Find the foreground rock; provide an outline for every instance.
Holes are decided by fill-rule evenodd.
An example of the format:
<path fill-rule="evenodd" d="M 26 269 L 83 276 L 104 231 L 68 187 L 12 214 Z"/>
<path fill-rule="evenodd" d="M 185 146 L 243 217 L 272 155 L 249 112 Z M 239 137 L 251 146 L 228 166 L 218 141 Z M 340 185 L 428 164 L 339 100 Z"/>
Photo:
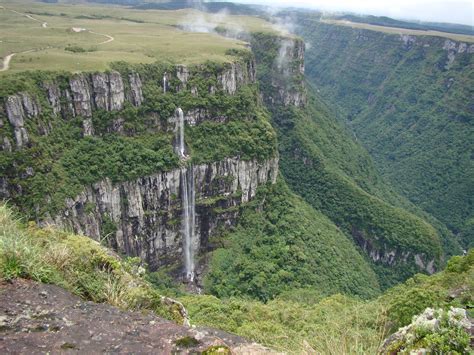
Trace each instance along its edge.
<path fill-rule="evenodd" d="M 424 312 L 417 316 L 414 316 L 412 323 L 407 326 L 401 328 L 395 333 L 385 340 L 380 350 L 379 354 L 396 354 L 400 353 L 421 354 L 441 354 L 445 353 L 462 354 L 471 354 L 474 340 L 473 334 L 474 328 L 471 320 L 464 309 L 451 307 L 448 311 L 440 309 L 426 308 Z"/>
<path fill-rule="evenodd" d="M 152 353 L 157 354 L 186 353 L 207 353 L 205 352 L 228 354 L 272 354 L 273 352 L 259 345 L 250 343 L 242 338 L 216 330 L 184 327 L 157 317 L 152 313 L 146 314 L 121 310 L 106 304 L 98 304 L 84 301 L 59 287 L 22 280 L 15 280 L 13 283 L 0 283 L 0 353 L 59 353 L 68 352 L 91 353 Z"/>

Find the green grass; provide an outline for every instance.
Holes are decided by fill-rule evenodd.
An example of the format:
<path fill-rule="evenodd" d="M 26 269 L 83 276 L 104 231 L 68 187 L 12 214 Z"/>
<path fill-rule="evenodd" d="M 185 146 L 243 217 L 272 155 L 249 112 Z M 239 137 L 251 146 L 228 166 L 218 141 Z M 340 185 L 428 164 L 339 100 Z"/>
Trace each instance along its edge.
<path fill-rule="evenodd" d="M 272 30 L 271 24 L 257 18 L 242 16 L 215 17 L 192 9 L 175 11 L 140 11 L 118 6 L 57 4 L 23 1 L 18 2 L 2 1 L 0 11 L 0 58 L 12 53 L 19 53 L 12 59 L 9 71 L 0 72 L 0 75 L 27 70 L 65 70 L 74 72 L 110 69 L 110 63 L 119 60 L 135 63 L 168 62 L 188 64 L 202 63 L 208 60 L 222 62 L 229 61 L 231 57 L 226 55 L 227 50 L 233 48 L 244 48 L 245 44 L 240 41 L 225 38 L 212 33 L 195 33 L 183 31 L 175 26 L 196 21 L 202 23 L 206 22 L 229 28 L 238 28 Z M 64 49 L 72 46 L 79 47 L 89 51 L 82 53 L 74 53 Z M 34 21 L 11 10 L 30 14 L 42 22 Z M 107 38 L 101 34 L 106 34 L 114 37 L 114 41 L 102 44 Z M 77 33 L 70 30 L 74 27 L 88 30 Z M 49 23 L 45 29 L 40 26 L 43 21 Z"/>
<path fill-rule="evenodd" d="M 92 239 L 52 228 L 38 228 L 33 222 L 25 226 L 21 220 L 16 219 L 11 210 L 3 202 L 0 206 L 0 280 L 9 280 L 20 277 L 40 282 L 55 284 L 85 299 L 97 302 L 105 302 L 124 309 L 131 309 L 152 310 L 164 318 L 183 322 L 176 310 L 161 303 L 161 295 L 141 277 L 139 271 L 140 261 L 135 258 L 122 259 Z"/>

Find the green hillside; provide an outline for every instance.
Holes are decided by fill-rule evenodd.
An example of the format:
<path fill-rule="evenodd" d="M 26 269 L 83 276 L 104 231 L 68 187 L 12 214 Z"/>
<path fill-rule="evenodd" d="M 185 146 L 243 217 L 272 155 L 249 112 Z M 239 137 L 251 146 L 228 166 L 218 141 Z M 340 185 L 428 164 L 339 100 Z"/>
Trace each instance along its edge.
<path fill-rule="evenodd" d="M 297 289 L 313 289 L 321 295 L 340 293 L 369 298 L 379 294 L 379 285 L 375 274 L 368 264 L 341 231 L 322 213 L 312 208 L 300 198 L 292 193 L 281 179 L 276 185 L 260 190 L 258 197 L 246 207 L 235 230 L 226 233 L 217 241 L 221 247 L 213 252 L 205 282 L 205 290 L 221 298 L 249 296 L 264 301 L 268 301 L 285 292 Z"/>
<path fill-rule="evenodd" d="M 474 149 L 474 133 L 472 99 L 474 83 L 474 57 L 468 50 L 469 42 L 463 44 L 448 42 L 446 38 L 427 36 L 405 36 L 325 24 L 303 16 L 299 32 L 308 43 L 306 58 L 308 80 L 337 113 L 341 121 L 347 125 L 358 141 L 367 148 L 382 175 L 403 195 L 448 226 L 468 246 L 474 240 L 472 232 L 474 203 L 474 166 L 472 156 Z M 450 44 L 454 46 L 452 50 L 442 49 Z"/>
<path fill-rule="evenodd" d="M 272 114 L 272 121 L 278 132 L 281 171 L 291 189 L 327 216 L 372 259 L 382 287 L 388 287 L 408 277 L 418 269 L 413 262 L 401 262 L 403 252 L 424 255 L 427 260 L 436 260 L 436 265 L 440 266 L 443 253 L 458 252 L 458 246 L 446 240 L 444 252 L 442 239 L 449 238 L 449 235 L 442 235 L 427 221 L 408 211 L 416 209 L 389 188 L 378 174 L 367 152 L 355 142 L 321 101 L 314 97 L 309 89 L 309 100 L 305 107 L 298 107 L 266 104 Z M 265 95 L 272 96 L 272 77 L 277 71 L 275 60 L 278 53 L 278 43 L 272 35 L 259 34 L 254 40 L 253 49 L 256 55 L 262 87 Z M 396 253 L 394 261 L 382 260 L 390 253 Z"/>

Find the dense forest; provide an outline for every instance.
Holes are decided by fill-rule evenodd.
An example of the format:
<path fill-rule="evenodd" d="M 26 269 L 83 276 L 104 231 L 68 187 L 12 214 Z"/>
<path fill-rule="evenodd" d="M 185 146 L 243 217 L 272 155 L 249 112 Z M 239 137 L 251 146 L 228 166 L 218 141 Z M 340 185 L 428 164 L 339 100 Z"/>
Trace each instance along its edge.
<path fill-rule="evenodd" d="M 366 147 L 381 174 L 403 195 L 419 207 L 441 221 L 468 247 L 473 241 L 472 226 L 474 166 L 472 160 L 474 131 L 472 127 L 473 110 L 470 104 L 474 79 L 473 58 L 468 49 L 469 43 L 459 43 L 444 38 L 424 36 L 400 36 L 321 23 L 309 18 L 304 18 L 306 26 L 300 26 L 300 34 L 311 44 L 307 52 L 307 77 L 343 124 L 352 132 L 356 140 Z"/>

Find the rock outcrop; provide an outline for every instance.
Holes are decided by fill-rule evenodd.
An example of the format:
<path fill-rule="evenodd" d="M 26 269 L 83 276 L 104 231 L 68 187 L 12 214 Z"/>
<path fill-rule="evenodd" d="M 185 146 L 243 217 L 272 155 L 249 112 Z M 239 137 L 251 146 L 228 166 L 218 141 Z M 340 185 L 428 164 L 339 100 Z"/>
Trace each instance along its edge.
<path fill-rule="evenodd" d="M 13 128 L 13 131 L 17 147 L 21 148 L 29 143 L 29 137 L 25 125 L 25 121 L 38 116 L 40 112 L 40 108 L 34 99 L 27 94 L 21 92 L 20 94 L 9 96 L 5 103 L 5 109 L 8 120 Z M 9 147 L 9 143 L 5 142 L 4 146 Z"/>
<path fill-rule="evenodd" d="M 142 83 L 140 77 L 138 73 L 133 73 L 129 75 L 130 93 L 130 99 L 129 99 L 134 106 L 140 106 L 143 102 Z"/>
<path fill-rule="evenodd" d="M 292 106 L 301 107 L 305 106 L 307 99 L 306 89 L 304 81 L 304 66 L 305 44 L 301 39 L 292 37 L 284 37 L 273 35 L 265 35 L 267 38 L 260 39 L 261 34 L 257 34 L 255 38 L 251 38 L 252 48 L 256 49 L 256 57 L 257 63 L 261 64 L 271 69 L 271 73 L 265 77 L 260 78 L 264 86 L 263 91 L 264 100 L 268 105 L 285 106 L 285 107 Z M 266 55 L 270 50 L 277 53 L 274 57 Z M 269 42 L 273 48 L 267 48 Z"/>
<path fill-rule="evenodd" d="M 61 214 L 46 221 L 65 227 L 72 228 L 75 232 L 87 235 L 97 240 L 107 235 L 108 243 L 117 250 L 131 256 L 137 256 L 146 261 L 153 270 L 162 265 L 182 260 L 182 244 L 181 221 L 183 188 L 181 175 L 187 169 L 183 168 L 139 178 L 137 180 L 114 184 L 107 179 L 88 187 L 77 197 L 66 201 L 67 207 Z M 215 163 L 192 166 L 194 179 L 196 205 L 195 238 L 197 244 L 192 247 L 197 251 L 207 251 L 209 238 L 219 226 L 230 226 L 235 224 L 238 213 L 237 206 L 250 200 L 255 196 L 257 187 L 268 182 L 275 183 L 278 170 L 278 159 L 274 158 L 261 163 L 254 161 L 245 161 L 229 158 Z"/>
<path fill-rule="evenodd" d="M 65 82 L 63 78 L 51 79 L 41 84 L 44 94 L 44 101 L 38 100 L 29 93 L 20 93 L 6 97 L 4 105 L 4 111 L 13 129 L 13 135 L 18 149 L 28 144 L 30 140 L 30 136 L 25 124 L 26 120 L 38 117 L 42 110 L 39 102 L 47 102 L 50 110 L 54 116 L 59 116 L 66 120 L 76 117 L 82 118 L 83 134 L 89 136 L 95 133 L 93 121 L 94 112 L 98 110 L 113 112 L 120 112 L 127 102 L 136 107 L 143 105 L 145 101 L 143 87 L 148 78 L 144 78 L 137 72 L 131 72 L 126 77 L 115 71 L 103 73 L 83 73 L 71 75 Z M 229 95 L 235 95 L 240 87 L 256 82 L 256 66 L 253 57 L 246 60 L 224 64 L 217 72 L 212 74 L 202 66 L 189 67 L 182 65 L 176 66 L 173 71 L 165 73 L 168 85 L 171 90 L 170 94 L 184 90 L 190 90 L 193 96 L 198 96 L 199 92 L 195 85 L 187 85 L 196 77 L 203 77 L 208 79 L 215 74 L 215 84 L 209 86 L 208 92 L 213 94 L 220 89 Z M 214 117 L 204 108 L 189 109 L 187 121 L 191 123 L 199 123 L 205 120 L 225 121 L 225 117 Z M 2 150 L 11 150 L 11 144 L 8 137 L 0 137 Z M 119 118 L 113 122 L 117 129 L 110 127 L 107 131 L 120 133 L 123 121 Z M 48 134 L 52 127 L 38 127 L 38 132 L 42 134 Z M 172 81 L 178 85 L 171 86 Z M 0 120 L 2 117 L 2 110 L 0 110 Z"/>
<path fill-rule="evenodd" d="M 473 325 L 471 321 L 468 317 L 465 309 L 452 307 L 447 311 L 440 309 L 426 308 L 424 312 L 417 316 L 413 317 L 412 323 L 407 326 L 403 327 L 386 339 L 379 350 L 379 354 L 396 354 L 400 353 L 421 354 L 433 354 L 446 352 L 446 346 L 455 353 L 470 353 L 470 348 L 469 344 L 463 344 L 465 338 L 469 339 Z"/>
<path fill-rule="evenodd" d="M 466 53 L 470 54 L 474 53 L 474 44 L 468 45 L 467 43 L 461 42 L 456 42 L 449 39 L 446 39 L 443 45 L 442 49 L 446 51 L 447 53 L 447 60 L 445 65 L 445 69 L 449 69 L 455 60 L 458 54 Z"/>
<path fill-rule="evenodd" d="M 222 87 L 225 92 L 231 95 L 234 95 L 239 87 L 251 83 L 255 83 L 256 79 L 255 62 L 252 60 L 247 63 L 231 63 L 228 68 L 218 75 L 218 81 Z"/>
<path fill-rule="evenodd" d="M 217 87 L 212 85 L 208 88 L 208 92 L 212 94 L 216 92 L 216 90 L 222 90 L 229 95 L 235 95 L 239 88 L 245 85 L 251 84 L 256 82 L 256 66 L 254 58 L 250 58 L 249 60 L 240 62 L 233 62 L 225 64 L 223 69 L 217 74 Z M 179 80 L 179 84 L 176 88 L 176 91 L 180 91 L 188 88 L 188 82 L 192 81 L 193 76 L 201 75 L 199 68 L 196 70 L 190 70 L 187 66 L 181 65 L 177 65 L 175 72 L 175 76 Z M 197 88 L 194 86 L 189 89 L 194 95 L 198 94 Z M 168 73 L 166 77 L 169 82 L 174 77 Z"/>
<path fill-rule="evenodd" d="M 304 61 L 305 45 L 303 41 L 298 39 L 288 38 L 289 39 L 282 39 L 276 64 L 278 69 L 279 75 L 274 75 L 273 78 L 272 83 L 278 95 L 272 97 L 273 103 L 279 103 L 285 106 L 289 106 L 293 105 L 298 107 L 306 105 L 306 96 L 304 80 Z"/>
<path fill-rule="evenodd" d="M 186 327 L 158 317 L 153 312 L 125 311 L 107 304 L 97 304 L 83 300 L 57 286 L 16 279 L 9 283 L 0 284 L 0 330 L 2 339 L 0 343 L 0 353 L 8 354 L 25 353 L 62 353 L 75 352 L 87 354 L 105 353 L 170 354 L 200 354 L 206 352 L 228 354 L 279 354 L 276 352 L 238 336 L 214 329 L 197 327 Z"/>
<path fill-rule="evenodd" d="M 90 90 L 90 84 L 88 79 L 85 75 L 79 74 L 72 77 L 69 82 L 72 95 L 73 105 L 74 111 L 74 116 L 81 116 L 87 118 L 92 116 L 92 106 Z"/>
<path fill-rule="evenodd" d="M 398 264 L 413 263 L 419 267 L 419 269 L 431 274 L 436 273 L 435 263 L 435 259 L 427 257 L 425 254 L 415 253 L 409 250 L 397 249 L 388 246 L 384 244 L 383 246 L 375 246 L 373 242 L 363 237 L 361 233 L 355 233 L 353 230 L 353 236 L 356 242 L 359 246 L 368 256 L 373 262 L 393 267 Z"/>

